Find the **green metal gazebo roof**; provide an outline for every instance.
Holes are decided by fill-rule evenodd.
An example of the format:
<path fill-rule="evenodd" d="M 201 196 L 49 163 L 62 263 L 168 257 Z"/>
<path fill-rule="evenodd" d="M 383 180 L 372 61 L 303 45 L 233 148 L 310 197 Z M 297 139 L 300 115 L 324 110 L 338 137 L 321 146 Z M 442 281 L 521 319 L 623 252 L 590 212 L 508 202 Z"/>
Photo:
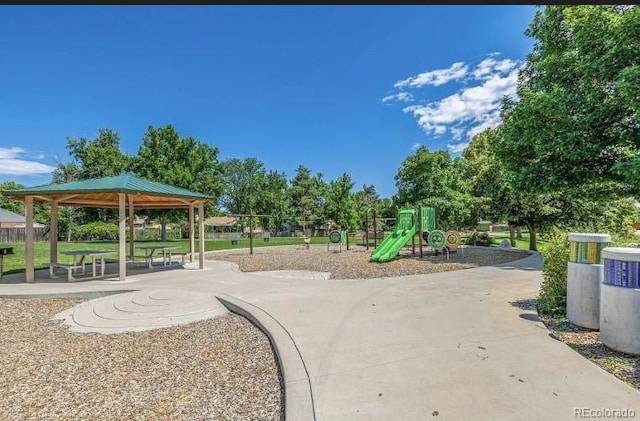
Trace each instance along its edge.
<path fill-rule="evenodd" d="M 38 186 L 17 190 L 8 190 L 2 193 L 7 197 L 24 200 L 25 196 L 34 196 L 34 202 L 45 203 L 57 200 L 60 205 L 83 207 L 118 207 L 118 193 L 126 194 L 128 198 L 127 202 L 132 202 L 136 208 L 154 208 L 158 209 L 175 208 L 185 208 L 194 202 L 202 202 L 209 203 L 214 199 L 210 196 L 138 177 L 131 173 L 126 173 L 119 176 L 108 177 L 75 181 L 66 183 Z"/>

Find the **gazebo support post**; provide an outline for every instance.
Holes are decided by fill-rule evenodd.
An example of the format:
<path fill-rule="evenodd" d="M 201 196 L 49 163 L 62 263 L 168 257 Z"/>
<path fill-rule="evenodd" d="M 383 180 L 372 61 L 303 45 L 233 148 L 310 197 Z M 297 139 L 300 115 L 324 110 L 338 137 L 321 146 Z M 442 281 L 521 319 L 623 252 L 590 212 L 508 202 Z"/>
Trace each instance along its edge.
<path fill-rule="evenodd" d="M 202 202 L 198 202 L 198 214 L 199 236 L 199 269 L 204 269 L 204 251 L 205 247 L 204 234 L 204 207 Z"/>
<path fill-rule="evenodd" d="M 126 278 L 126 200 L 124 193 L 118 193 L 119 203 L 119 280 L 123 282 Z"/>
<path fill-rule="evenodd" d="M 25 238 L 25 256 L 26 260 L 25 277 L 26 282 L 34 282 L 34 238 L 33 215 L 33 196 L 25 196 L 25 215 L 26 219 Z"/>
<path fill-rule="evenodd" d="M 58 231 L 58 201 L 54 199 L 51 203 L 50 226 L 50 263 L 57 263 L 57 253 Z M 54 267 L 50 265 L 50 275 L 53 274 Z"/>
<path fill-rule="evenodd" d="M 135 248 L 135 228 L 134 224 L 135 220 L 134 211 L 134 203 L 132 195 L 127 195 L 128 202 L 129 208 L 129 226 L 130 241 L 129 243 L 131 264 L 134 260 Z"/>
<path fill-rule="evenodd" d="M 191 263 L 194 261 L 195 245 L 195 233 L 194 218 L 195 220 L 194 213 L 195 213 L 194 208 L 194 204 L 190 202 L 189 207 L 189 236 L 190 240 L 189 245 L 189 260 Z"/>

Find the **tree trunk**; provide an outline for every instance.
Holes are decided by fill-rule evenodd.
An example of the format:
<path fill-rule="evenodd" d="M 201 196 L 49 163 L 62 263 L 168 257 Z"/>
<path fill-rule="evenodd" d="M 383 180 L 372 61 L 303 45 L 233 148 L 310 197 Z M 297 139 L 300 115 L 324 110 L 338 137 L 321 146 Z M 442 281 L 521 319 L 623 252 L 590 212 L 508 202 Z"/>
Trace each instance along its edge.
<path fill-rule="evenodd" d="M 522 240 L 523 239 L 522 230 L 520 226 L 517 226 L 516 229 L 516 239 Z"/>
<path fill-rule="evenodd" d="M 515 247 L 517 246 L 515 234 L 515 228 L 513 225 L 509 225 L 510 239 L 510 241 L 511 247 Z"/>
<path fill-rule="evenodd" d="M 167 240 L 166 231 L 166 211 L 162 213 L 161 222 L 161 241 L 163 241 L 163 242 Z"/>
<path fill-rule="evenodd" d="M 537 251 L 536 231 L 536 227 L 535 224 L 528 223 L 527 226 L 529 230 L 530 242 L 529 250 L 536 251 Z"/>

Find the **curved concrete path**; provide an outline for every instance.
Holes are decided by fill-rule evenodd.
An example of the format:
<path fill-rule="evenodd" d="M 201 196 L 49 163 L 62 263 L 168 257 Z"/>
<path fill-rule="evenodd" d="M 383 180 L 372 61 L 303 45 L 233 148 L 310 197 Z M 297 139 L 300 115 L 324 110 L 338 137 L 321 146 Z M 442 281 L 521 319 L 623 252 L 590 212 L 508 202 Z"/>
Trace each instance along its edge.
<path fill-rule="evenodd" d="M 640 417 L 640 393 L 587 360 L 564 344 L 552 338 L 527 301 L 537 295 L 541 279 L 539 254 L 499 267 L 485 267 L 437 274 L 363 280 L 327 280 L 244 275 L 230 262 L 207 261 L 205 271 L 170 271 L 138 275 L 125 285 L 116 282 L 94 281 L 78 283 L 57 283 L 0 285 L 0 295 L 49 293 L 60 294 L 77 291 L 168 288 L 230 296 L 257 309 L 281 326 L 302 358 L 306 377 L 297 381 L 309 383 L 314 412 L 286 410 L 288 419 L 347 420 L 568 420 L 575 419 L 575 408 L 633 409 Z"/>

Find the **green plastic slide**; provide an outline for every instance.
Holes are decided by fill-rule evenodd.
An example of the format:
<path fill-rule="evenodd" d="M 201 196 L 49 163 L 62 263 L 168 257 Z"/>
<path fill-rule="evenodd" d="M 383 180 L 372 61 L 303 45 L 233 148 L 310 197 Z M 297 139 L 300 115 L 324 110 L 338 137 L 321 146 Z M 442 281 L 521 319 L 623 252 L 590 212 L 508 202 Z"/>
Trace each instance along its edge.
<path fill-rule="evenodd" d="M 418 229 L 416 221 L 416 211 L 413 209 L 399 211 L 398 223 L 391 235 L 384 239 L 376 249 L 372 253 L 370 257 L 370 261 L 381 262 L 386 262 L 394 259 L 405 244 L 417 233 Z"/>

